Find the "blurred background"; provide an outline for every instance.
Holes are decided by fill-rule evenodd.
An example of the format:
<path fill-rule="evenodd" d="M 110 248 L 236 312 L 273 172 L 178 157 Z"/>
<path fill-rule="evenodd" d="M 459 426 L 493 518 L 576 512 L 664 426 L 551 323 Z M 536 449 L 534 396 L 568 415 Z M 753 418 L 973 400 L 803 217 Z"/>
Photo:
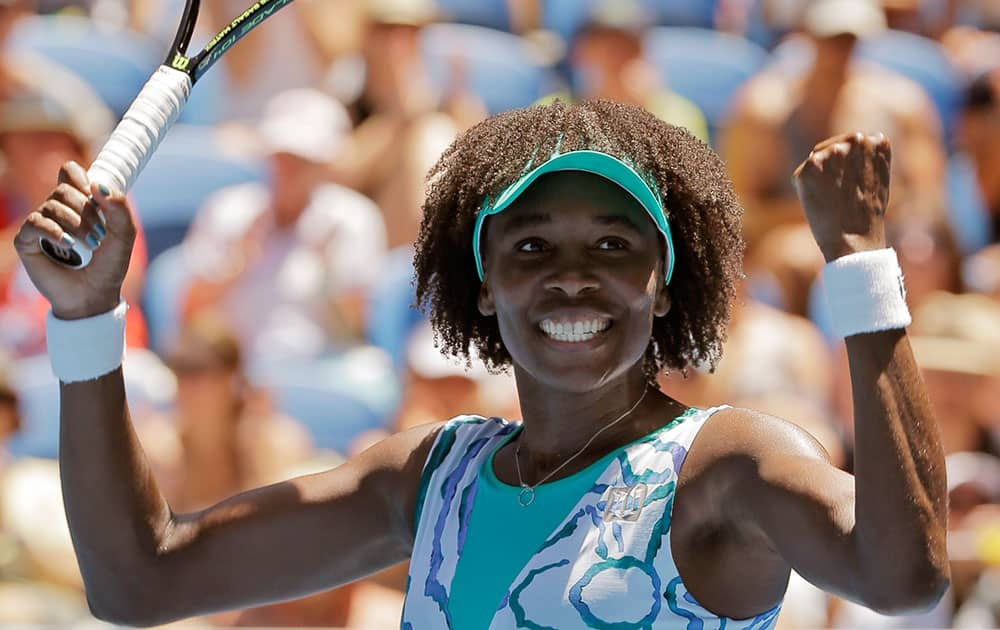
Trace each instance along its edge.
<path fill-rule="evenodd" d="M 811 430 L 845 471 L 852 468 L 852 412 L 844 346 L 833 335 L 817 282 L 822 262 L 792 188 L 789 175 L 817 141 L 846 130 L 885 131 L 895 148 L 888 232 L 906 274 L 912 341 L 937 413 L 947 455 L 953 586 L 936 609 L 918 617 L 887 618 L 824 594 L 793 575 L 778 627 L 984 628 L 1000 622 L 1000 0 L 298 0 L 236 46 L 206 77 L 130 194 L 141 230 L 124 291 L 130 303 L 126 379 L 134 423 L 162 489 L 177 512 L 201 509 L 243 489 L 334 466 L 393 431 L 467 412 L 520 418 L 513 379 L 442 358 L 421 315 L 413 310 L 412 257 L 427 169 L 458 133 L 490 114 L 547 100 L 601 97 L 641 104 L 668 122 L 684 126 L 722 154 L 745 208 L 746 272 L 719 370 L 663 375 L 664 390 L 692 406 L 730 402 L 788 418 Z M 0 0 L 0 624 L 105 627 L 88 613 L 62 507 L 58 471 L 58 389 L 44 352 L 45 301 L 32 288 L 11 246 L 18 224 L 49 192 L 60 164 L 69 158 L 86 164 L 169 47 L 183 0 Z M 361 582 L 298 601 L 179 622 L 170 627 L 259 626 L 398 628 L 406 568 L 402 565 Z M 245 0 L 206 1 L 195 48 L 245 7 Z"/>

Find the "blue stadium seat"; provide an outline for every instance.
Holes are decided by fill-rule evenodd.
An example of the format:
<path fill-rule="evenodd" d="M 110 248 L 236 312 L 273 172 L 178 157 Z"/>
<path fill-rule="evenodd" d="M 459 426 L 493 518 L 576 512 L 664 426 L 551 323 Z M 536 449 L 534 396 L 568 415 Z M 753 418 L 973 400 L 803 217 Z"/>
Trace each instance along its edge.
<path fill-rule="evenodd" d="M 91 86 L 118 118 L 123 114 L 153 71 L 162 61 L 163 53 L 154 42 L 138 33 L 126 30 L 116 30 L 109 32 L 99 29 L 93 21 L 87 18 L 74 16 L 36 16 L 28 17 L 18 22 L 8 44 L 12 49 L 34 52 L 71 70 Z"/>
<path fill-rule="evenodd" d="M 638 0 L 650 24 L 697 27 L 711 29 L 714 24 L 714 17 L 719 0 Z M 556 32 L 567 42 L 571 41 L 578 29 L 585 24 L 593 8 L 600 0 L 546 0 L 540 4 L 542 11 L 541 20 L 543 28 Z"/>
<path fill-rule="evenodd" d="M 961 76 L 937 42 L 921 36 L 901 31 L 888 31 L 875 38 L 861 42 L 856 53 L 859 58 L 874 62 L 904 75 L 922 86 L 936 106 L 947 137 L 953 127 L 960 103 L 962 87 Z"/>
<path fill-rule="evenodd" d="M 592 6 L 596 0 L 547 0 L 541 3 L 542 12 L 541 17 L 542 26 L 546 29 L 556 32 L 567 42 L 571 41 L 575 33 L 586 21 Z"/>
<path fill-rule="evenodd" d="M 437 7 L 447 21 L 480 26 L 506 31 L 512 30 L 511 17 L 507 0 L 436 0 Z"/>
<path fill-rule="evenodd" d="M 48 356 L 45 354 L 18 360 L 14 366 L 12 384 L 19 398 L 19 410 L 22 420 L 22 428 L 9 442 L 7 446 L 10 453 L 16 457 L 27 456 L 49 458 L 56 458 L 58 454 L 59 428 L 59 384 L 52 373 Z"/>
<path fill-rule="evenodd" d="M 58 457 L 60 400 L 59 395 L 59 384 L 52 372 L 48 355 L 43 354 L 20 359 L 16 362 L 12 371 L 14 388 L 19 397 L 19 411 L 23 420 L 22 428 L 8 443 L 9 452 L 14 456 L 24 456 L 54 458 Z M 163 411 L 172 404 L 175 392 L 173 376 L 156 355 L 144 349 L 130 348 L 124 366 L 126 393 L 131 410 L 136 418 L 151 411 Z"/>
<path fill-rule="evenodd" d="M 394 250 L 386 256 L 379 279 L 370 296 L 369 315 L 367 326 L 367 336 L 370 343 L 386 351 L 391 358 L 397 370 L 402 370 L 405 365 L 406 344 L 410 334 L 416 325 L 423 320 L 423 315 L 417 310 L 411 307 L 415 299 L 414 274 L 412 262 L 414 252 L 411 247 L 402 247 Z"/>
<path fill-rule="evenodd" d="M 178 332 L 181 319 L 181 303 L 191 272 L 185 258 L 183 245 L 175 245 L 160 253 L 149 265 L 146 272 L 142 306 L 148 328 L 150 347 L 154 350 L 161 353 L 168 348 Z"/>
<path fill-rule="evenodd" d="M 949 222 L 954 232 L 961 251 L 964 255 L 969 255 L 988 245 L 991 233 L 989 214 L 980 190 L 973 162 L 963 153 L 957 153 L 949 159 L 946 182 L 948 199 Z"/>
<path fill-rule="evenodd" d="M 181 242 L 195 214 L 210 194 L 227 186 L 264 179 L 264 166 L 259 161 L 228 154 L 216 135 L 208 128 L 178 124 L 168 134 L 133 186 L 132 195 L 146 235 L 150 261 L 169 248 Z"/>
<path fill-rule="evenodd" d="M 738 88 L 761 69 L 768 60 L 767 50 L 739 36 L 699 28 L 679 27 L 655 27 L 646 32 L 644 43 L 645 55 L 655 65 L 670 88 L 692 101 L 702 110 L 709 124 L 712 137 L 717 137 L 715 130 L 722 125 Z"/>
<path fill-rule="evenodd" d="M 281 412 L 299 421 L 309 433 L 316 447 L 333 450 L 343 454 L 348 453 L 351 443 L 361 434 L 371 429 L 385 428 L 387 424 L 384 419 L 360 399 L 349 392 L 341 389 L 310 384 L 287 383 L 270 387 L 277 407 Z"/>
<path fill-rule="evenodd" d="M 672 0 L 668 2 L 661 0 L 644 0 L 643 4 L 649 9 L 656 24 L 671 26 L 679 26 L 696 27 L 710 29 L 714 27 L 715 21 L 715 14 L 720 0 Z"/>
<path fill-rule="evenodd" d="M 557 83 L 553 72 L 535 59 L 529 46 L 521 37 L 498 30 L 462 24 L 439 23 L 430 25 L 422 30 L 422 52 L 431 80 L 438 90 L 447 90 L 451 76 L 451 60 L 457 57 L 465 63 L 466 78 L 469 89 L 481 99 L 490 113 L 497 113 L 511 109 L 528 106 L 541 97 L 554 91 Z"/>
<path fill-rule="evenodd" d="M 117 118 L 121 117 L 155 69 L 162 63 L 167 48 L 151 37 L 127 29 L 103 30 L 88 18 L 62 15 L 35 15 L 18 22 L 8 44 L 12 49 L 30 51 L 68 68 L 93 88 Z M 212 124 L 220 121 L 226 81 L 224 68 L 216 67 L 201 80 L 180 115 L 179 121 L 191 124 Z"/>
<path fill-rule="evenodd" d="M 309 360 L 250 366 L 250 378 L 253 383 L 270 391 L 279 410 L 301 422 L 307 429 L 318 447 L 346 453 L 351 443 L 362 433 L 369 430 L 390 427 L 396 415 L 401 394 L 400 383 L 393 373 L 387 357 L 376 348 L 360 347 L 341 354 Z"/>

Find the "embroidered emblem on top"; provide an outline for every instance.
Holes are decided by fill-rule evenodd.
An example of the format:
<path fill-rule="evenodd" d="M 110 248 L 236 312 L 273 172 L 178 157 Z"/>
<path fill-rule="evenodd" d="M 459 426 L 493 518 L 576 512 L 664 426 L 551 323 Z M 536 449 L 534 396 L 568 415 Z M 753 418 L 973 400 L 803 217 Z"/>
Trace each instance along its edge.
<path fill-rule="evenodd" d="M 621 521 L 632 522 L 638 520 L 643 508 L 648 492 L 648 486 L 644 483 L 638 483 L 632 486 L 616 487 L 609 487 L 603 498 L 605 502 L 603 517 L 604 522 L 615 521 Z"/>

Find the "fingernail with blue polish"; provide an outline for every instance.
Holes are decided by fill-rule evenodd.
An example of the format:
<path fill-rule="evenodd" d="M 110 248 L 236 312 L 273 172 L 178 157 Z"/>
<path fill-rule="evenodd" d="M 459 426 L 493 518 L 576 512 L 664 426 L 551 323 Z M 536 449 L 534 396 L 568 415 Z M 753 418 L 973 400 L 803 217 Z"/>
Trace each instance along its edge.
<path fill-rule="evenodd" d="M 102 195 L 107 196 L 110 194 L 110 190 L 107 186 L 103 184 L 98 184 L 98 188 Z"/>
<path fill-rule="evenodd" d="M 100 240 L 96 237 L 95 237 L 93 233 L 88 233 L 85 238 L 86 243 L 91 249 L 95 249 L 100 245 Z"/>
<path fill-rule="evenodd" d="M 96 223 L 93 227 L 93 232 L 98 239 L 103 239 L 106 235 L 107 232 L 105 227 L 101 223 Z"/>
<path fill-rule="evenodd" d="M 63 233 L 60 239 L 60 243 L 67 248 L 71 248 L 75 246 L 76 241 L 71 235 L 67 233 Z"/>

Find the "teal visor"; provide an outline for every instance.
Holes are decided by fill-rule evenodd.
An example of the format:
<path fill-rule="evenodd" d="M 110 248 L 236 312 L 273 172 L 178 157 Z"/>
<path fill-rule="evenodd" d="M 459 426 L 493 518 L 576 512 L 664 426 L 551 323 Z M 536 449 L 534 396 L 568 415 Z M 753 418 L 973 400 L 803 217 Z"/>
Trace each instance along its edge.
<path fill-rule="evenodd" d="M 665 281 L 668 285 L 673 273 L 675 257 L 671 234 L 660 197 L 632 167 L 611 155 L 591 150 L 579 150 L 556 155 L 523 176 L 505 189 L 494 199 L 487 197 L 477 217 L 474 230 L 473 243 L 475 259 L 479 280 L 485 279 L 480 247 L 483 225 L 488 216 L 498 214 L 508 207 L 540 176 L 548 173 L 562 171 L 581 171 L 598 175 L 616 184 L 632 195 L 646 211 L 663 237 L 666 245 L 665 266 Z"/>

